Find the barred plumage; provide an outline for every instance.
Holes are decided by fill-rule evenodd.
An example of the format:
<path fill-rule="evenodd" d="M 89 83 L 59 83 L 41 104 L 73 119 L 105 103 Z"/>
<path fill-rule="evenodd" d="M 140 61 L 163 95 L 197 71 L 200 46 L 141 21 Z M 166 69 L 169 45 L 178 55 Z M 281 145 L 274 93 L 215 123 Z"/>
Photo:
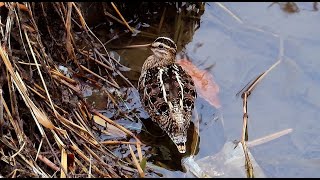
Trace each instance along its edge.
<path fill-rule="evenodd" d="M 170 137 L 177 147 L 180 153 L 185 153 L 186 149 L 185 145 L 187 138 L 187 130 L 190 124 L 195 99 L 197 95 L 192 77 L 183 70 L 179 65 L 175 63 L 175 59 L 177 48 L 175 42 L 166 37 L 158 37 L 151 45 L 151 50 L 153 51 L 153 55 L 149 56 L 143 65 L 141 75 L 138 84 L 138 88 L 142 105 L 149 114 L 152 120 L 158 124 Z"/>

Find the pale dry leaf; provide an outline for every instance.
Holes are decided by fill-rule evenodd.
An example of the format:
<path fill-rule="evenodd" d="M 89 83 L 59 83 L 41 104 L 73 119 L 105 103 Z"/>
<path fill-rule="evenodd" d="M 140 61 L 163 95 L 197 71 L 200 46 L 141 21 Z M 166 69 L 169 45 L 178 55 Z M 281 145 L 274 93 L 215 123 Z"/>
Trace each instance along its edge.
<path fill-rule="evenodd" d="M 215 82 L 213 76 L 208 72 L 207 71 L 198 69 L 195 65 L 192 64 L 192 62 L 186 59 L 181 59 L 176 62 L 193 78 L 198 94 L 199 95 L 213 106 L 216 108 L 220 108 L 221 106 L 220 101 L 218 95 L 219 91 L 219 87 Z"/>
<path fill-rule="evenodd" d="M 93 115 L 93 118 L 94 122 L 102 126 L 107 128 L 106 130 L 108 133 L 109 134 L 113 136 L 125 138 L 126 137 L 126 133 L 121 130 L 118 128 L 109 123 L 108 123 L 104 120 L 98 116 L 97 115 Z"/>

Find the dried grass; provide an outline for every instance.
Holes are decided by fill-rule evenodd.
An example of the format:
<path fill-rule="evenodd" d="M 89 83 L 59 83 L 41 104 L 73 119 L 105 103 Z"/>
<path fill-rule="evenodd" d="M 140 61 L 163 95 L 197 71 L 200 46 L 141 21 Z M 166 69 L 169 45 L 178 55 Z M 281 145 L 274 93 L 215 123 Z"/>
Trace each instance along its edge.
<path fill-rule="evenodd" d="M 243 100 L 243 119 L 242 136 L 240 141 L 242 145 L 245 157 L 245 166 L 248 178 L 254 178 L 254 171 L 253 166 L 249 157 L 247 144 L 248 138 L 248 112 L 247 108 L 248 98 L 251 94 L 254 89 L 261 80 L 275 67 L 282 61 L 280 59 L 274 63 L 268 70 L 262 73 L 251 83 L 247 86 L 242 89 L 237 95 L 241 92 L 243 91 L 242 95 L 241 96 Z M 243 89 L 246 88 L 245 90 Z M 264 142 L 259 142 L 262 143 Z M 281 58 L 281 54 L 280 57 Z"/>
<path fill-rule="evenodd" d="M 108 147 L 117 145 L 117 143 L 100 142 L 93 132 L 92 125 L 92 117 L 96 115 L 103 119 L 107 124 L 111 124 L 120 131 L 136 139 L 136 142 L 129 142 L 137 147 L 139 158 L 142 162 L 141 143 L 132 132 L 96 111 L 86 104 L 81 93 L 81 81 L 89 79 L 101 87 L 120 88 L 111 73 L 115 73 L 129 83 L 117 68 L 123 66 L 110 56 L 103 44 L 88 27 L 77 4 L 73 2 L 64 3 L 60 2 L 52 3 L 34 3 L 0 2 L 1 22 L 5 25 L 0 28 L 1 41 L 0 52 L 1 59 L 0 64 L 0 72 L 2 76 L 0 80 L 0 122 L 1 134 L 0 141 L 1 167 L 0 174 L 7 177 L 131 177 L 137 174 L 144 175 L 136 163 L 122 161 L 112 153 Z M 79 72 L 79 78 L 71 78 L 59 70 L 59 65 L 67 66 L 70 72 Z M 84 33 L 76 34 L 73 29 L 74 25 L 81 28 Z M 76 39 L 85 39 L 85 47 L 80 47 Z M 107 75 L 95 72 L 95 67 L 104 71 Z M 77 104 L 64 99 L 78 98 Z M 113 103 L 117 103 L 112 94 L 107 94 Z M 131 169 L 125 175 L 120 169 Z"/>

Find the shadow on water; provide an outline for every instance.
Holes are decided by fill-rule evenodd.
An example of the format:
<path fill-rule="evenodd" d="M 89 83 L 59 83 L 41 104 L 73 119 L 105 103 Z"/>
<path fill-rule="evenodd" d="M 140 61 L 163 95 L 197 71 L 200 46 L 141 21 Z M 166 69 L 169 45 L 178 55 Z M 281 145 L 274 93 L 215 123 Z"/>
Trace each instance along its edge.
<path fill-rule="evenodd" d="M 191 145 L 195 131 L 194 130 L 194 125 L 191 121 L 190 127 L 188 130 L 188 135 L 187 139 L 188 139 L 186 146 L 187 146 L 187 150 L 185 154 L 182 154 L 177 151 L 175 145 L 170 139 L 167 134 L 162 131 L 159 126 L 152 122 L 151 119 L 142 119 L 142 123 L 146 126 L 142 130 L 138 135 L 139 139 L 145 144 L 152 147 L 149 154 L 155 154 L 149 158 L 148 161 L 154 164 L 172 171 L 183 171 L 181 164 L 181 160 L 182 158 L 191 154 Z M 197 151 L 200 149 L 197 145 Z M 200 138 L 198 135 L 198 140 Z"/>

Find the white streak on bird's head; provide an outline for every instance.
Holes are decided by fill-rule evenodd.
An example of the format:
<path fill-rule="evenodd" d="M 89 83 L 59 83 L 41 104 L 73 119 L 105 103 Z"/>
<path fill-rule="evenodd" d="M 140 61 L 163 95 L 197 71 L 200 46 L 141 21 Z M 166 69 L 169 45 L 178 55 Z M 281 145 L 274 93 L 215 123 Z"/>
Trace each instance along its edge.
<path fill-rule="evenodd" d="M 171 39 L 167 37 L 158 37 L 151 45 L 151 49 L 153 52 L 155 56 L 162 58 L 170 58 L 175 57 L 177 51 L 177 47 L 174 41 Z"/>

